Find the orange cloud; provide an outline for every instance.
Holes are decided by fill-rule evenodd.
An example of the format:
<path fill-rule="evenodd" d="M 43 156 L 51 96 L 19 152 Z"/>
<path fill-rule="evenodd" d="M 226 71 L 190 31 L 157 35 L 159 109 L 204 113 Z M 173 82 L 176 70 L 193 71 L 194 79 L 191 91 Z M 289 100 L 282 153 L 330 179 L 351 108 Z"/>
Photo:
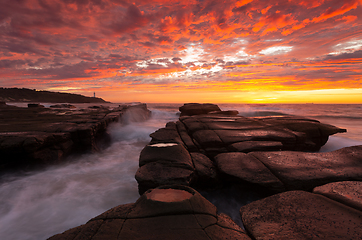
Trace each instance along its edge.
<path fill-rule="evenodd" d="M 344 21 L 347 23 L 351 23 L 354 22 L 359 18 L 356 16 L 351 15 L 349 16 L 345 16 L 340 19 Z"/>
<path fill-rule="evenodd" d="M 350 1 L 346 3 L 341 7 L 336 9 L 334 9 L 331 7 L 328 8 L 321 16 L 313 18 L 312 21 L 313 22 L 319 22 L 324 21 L 330 18 L 332 18 L 336 16 L 346 14 L 344 13 L 348 12 L 353 9 L 356 9 L 359 4 L 358 5 L 358 1 Z"/>
<path fill-rule="evenodd" d="M 296 23 L 297 21 L 293 19 L 292 14 L 290 14 L 284 15 L 279 12 L 275 13 L 265 17 L 262 17 L 258 23 L 254 25 L 253 29 L 251 29 L 255 32 L 259 32 L 262 29 L 264 29 L 262 33 L 261 32 L 261 36 L 263 36 L 270 32 L 274 32 L 287 26 Z"/>
<path fill-rule="evenodd" d="M 308 8 L 308 9 L 311 8 L 315 8 L 321 6 L 324 2 L 324 0 L 317 0 L 319 1 L 311 0 L 301 0 L 303 1 L 299 1 L 299 5 L 301 5 Z M 289 0 L 290 2 L 293 0 Z"/>

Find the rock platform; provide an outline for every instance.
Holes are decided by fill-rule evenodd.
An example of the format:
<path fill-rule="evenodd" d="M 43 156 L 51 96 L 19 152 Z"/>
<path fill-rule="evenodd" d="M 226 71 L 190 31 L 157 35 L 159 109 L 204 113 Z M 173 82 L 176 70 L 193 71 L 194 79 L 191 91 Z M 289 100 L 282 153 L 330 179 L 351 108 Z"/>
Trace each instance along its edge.
<path fill-rule="evenodd" d="M 76 153 L 82 153 L 92 151 L 98 151 L 109 139 L 107 132 L 108 125 L 114 122 L 127 120 L 128 112 L 142 111 L 142 115 L 146 118 L 150 116 L 150 112 L 145 104 L 133 105 L 124 105 L 112 110 L 106 107 L 98 106 L 92 108 L 76 110 L 70 105 L 56 105 L 51 108 L 37 107 L 30 107 L 26 108 L 11 106 L 4 104 L 0 106 L 0 171 L 5 171 L 11 169 L 25 169 L 37 166 L 52 164 L 60 162 L 64 160 L 66 156 Z"/>
<path fill-rule="evenodd" d="M 362 192 L 361 188 L 362 172 L 362 146 L 354 146 L 327 153 L 316 152 L 327 142 L 329 136 L 347 130 L 298 116 L 258 117 L 249 118 L 238 116 L 236 111 L 221 111 L 215 104 L 186 104 L 180 108 L 181 113 L 179 121 L 167 123 L 165 127 L 151 134 L 151 142 L 140 152 L 139 167 L 135 177 L 139 185 L 140 198 L 136 203 L 117 206 L 84 224 L 49 239 L 178 239 L 362 239 Z M 229 185 L 248 186 L 257 191 L 264 191 L 268 196 L 244 206 L 239 210 L 245 231 L 239 227 L 225 214 L 219 214 L 214 206 L 199 194 L 200 190 L 205 191 L 224 187 Z"/>
<path fill-rule="evenodd" d="M 347 148 L 330 153 L 310 153 L 320 149 L 327 141 L 330 135 L 347 131 L 318 121 L 297 116 L 263 117 L 248 117 L 237 116 L 235 111 L 220 111 L 217 106 L 189 104 L 180 108 L 181 114 L 180 121 L 167 123 L 165 128 L 160 129 L 150 135 L 152 140 L 140 153 L 139 168 L 136 174 L 140 194 L 149 189 L 168 184 L 181 184 L 197 188 L 211 187 L 229 182 L 247 183 L 254 184 L 278 192 L 282 192 L 286 190 L 311 190 L 315 187 L 333 181 L 361 180 L 362 162 L 358 153 L 362 153 L 362 147 Z M 198 113 L 197 106 L 201 109 Z"/>

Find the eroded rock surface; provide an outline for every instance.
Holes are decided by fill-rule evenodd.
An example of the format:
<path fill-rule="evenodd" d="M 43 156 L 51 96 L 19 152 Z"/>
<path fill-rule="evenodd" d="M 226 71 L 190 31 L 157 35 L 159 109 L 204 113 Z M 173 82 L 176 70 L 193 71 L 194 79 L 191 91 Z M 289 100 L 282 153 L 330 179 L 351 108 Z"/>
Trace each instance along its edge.
<path fill-rule="evenodd" d="M 342 182 L 334 182 L 330 183 L 317 187 L 313 189 L 313 193 L 321 194 L 336 201 L 337 201 L 362 211 L 362 181 L 344 181 Z"/>
<path fill-rule="evenodd" d="M 264 152 L 238 153 L 226 153 L 220 154 L 215 157 L 217 167 L 223 173 L 236 179 L 259 184 L 269 188 L 281 191 L 288 190 L 311 190 L 315 187 L 331 182 L 355 180 L 362 181 L 362 146 L 353 146 L 331 152 L 321 153 L 312 153 L 289 151 Z"/>
<path fill-rule="evenodd" d="M 241 208 L 240 211 L 245 228 L 255 239 L 293 239 L 297 240 L 302 239 L 361 239 L 362 233 L 362 212 L 320 195 L 302 191 L 288 191 L 288 192 L 277 194 L 258 201 L 253 202 Z"/>
<path fill-rule="evenodd" d="M 58 240 L 82 239 L 86 240 L 105 239 L 153 240 L 166 239 L 183 239 L 206 240 L 232 239 L 249 240 L 249 236 L 225 214 L 218 214 L 216 207 L 209 202 L 193 189 L 183 186 L 166 186 L 150 190 L 145 193 L 133 204 L 121 205 L 111 209 L 104 213 L 92 219 L 85 224 L 49 238 L 49 240 Z"/>
<path fill-rule="evenodd" d="M 341 129 L 330 125 L 321 123 L 317 121 L 294 116 L 274 117 L 264 117 L 250 118 L 239 116 L 227 116 L 211 114 L 199 115 L 188 117 L 181 117 L 179 121 L 184 124 L 187 131 L 190 136 L 201 151 L 211 152 L 208 154 L 215 154 L 230 151 L 250 152 L 258 150 L 262 151 L 279 150 L 316 151 L 327 142 L 329 136 L 338 133 L 347 131 L 345 129 Z"/>

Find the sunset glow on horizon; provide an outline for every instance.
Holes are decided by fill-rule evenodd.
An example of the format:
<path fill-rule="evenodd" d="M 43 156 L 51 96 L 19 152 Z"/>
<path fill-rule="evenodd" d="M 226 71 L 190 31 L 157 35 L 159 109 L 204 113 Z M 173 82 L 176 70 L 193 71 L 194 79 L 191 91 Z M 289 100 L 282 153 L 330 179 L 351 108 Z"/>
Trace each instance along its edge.
<path fill-rule="evenodd" d="M 96 96 L 112 102 L 166 102 L 173 103 L 196 102 L 231 103 L 362 103 L 362 0 L 299 0 L 232 0 L 228 1 L 204 0 L 167 1 L 127 0 L 0 0 L 0 87 L 13 87 L 75 93 L 90 96 L 95 92 Z"/>

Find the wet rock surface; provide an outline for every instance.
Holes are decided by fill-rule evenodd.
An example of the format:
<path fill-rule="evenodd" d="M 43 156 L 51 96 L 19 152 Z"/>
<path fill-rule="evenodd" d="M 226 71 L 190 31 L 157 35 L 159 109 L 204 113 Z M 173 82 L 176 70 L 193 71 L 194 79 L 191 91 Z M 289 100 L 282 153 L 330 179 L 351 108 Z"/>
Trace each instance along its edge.
<path fill-rule="evenodd" d="M 135 176 L 141 197 L 135 204 L 120 205 L 92 219 L 86 224 L 52 237 L 51 240 L 62 239 L 361 239 L 362 235 L 361 189 L 362 171 L 362 146 L 356 146 L 325 153 L 312 152 L 319 150 L 327 141 L 329 136 L 347 130 L 297 116 L 259 117 L 246 118 L 238 115 L 233 111 L 222 111 L 214 104 L 186 104 L 180 108 L 181 114 L 178 122 L 167 123 L 165 127 L 151 134 L 151 141 L 140 153 L 139 168 Z M 240 214 L 246 233 L 225 214 L 219 214 L 215 206 L 205 199 L 196 191 L 211 192 L 226 186 L 236 186 L 233 191 L 252 189 L 261 196 L 258 200 L 241 207 Z M 234 195 L 243 195 L 245 192 L 235 192 Z"/>
<path fill-rule="evenodd" d="M 144 104 L 139 105 L 129 106 L 125 105 L 113 110 L 105 108 L 73 110 L 61 108 L 42 108 L 38 107 L 24 108 L 5 105 L 0 108 L 0 171 L 11 169 L 25 169 L 40 165 L 45 165 L 60 162 L 67 156 L 72 153 L 81 153 L 91 151 L 98 151 L 109 139 L 107 128 L 109 124 L 122 120 L 133 111 L 143 112 L 142 117 L 146 118 L 150 116 L 150 112 Z"/>

